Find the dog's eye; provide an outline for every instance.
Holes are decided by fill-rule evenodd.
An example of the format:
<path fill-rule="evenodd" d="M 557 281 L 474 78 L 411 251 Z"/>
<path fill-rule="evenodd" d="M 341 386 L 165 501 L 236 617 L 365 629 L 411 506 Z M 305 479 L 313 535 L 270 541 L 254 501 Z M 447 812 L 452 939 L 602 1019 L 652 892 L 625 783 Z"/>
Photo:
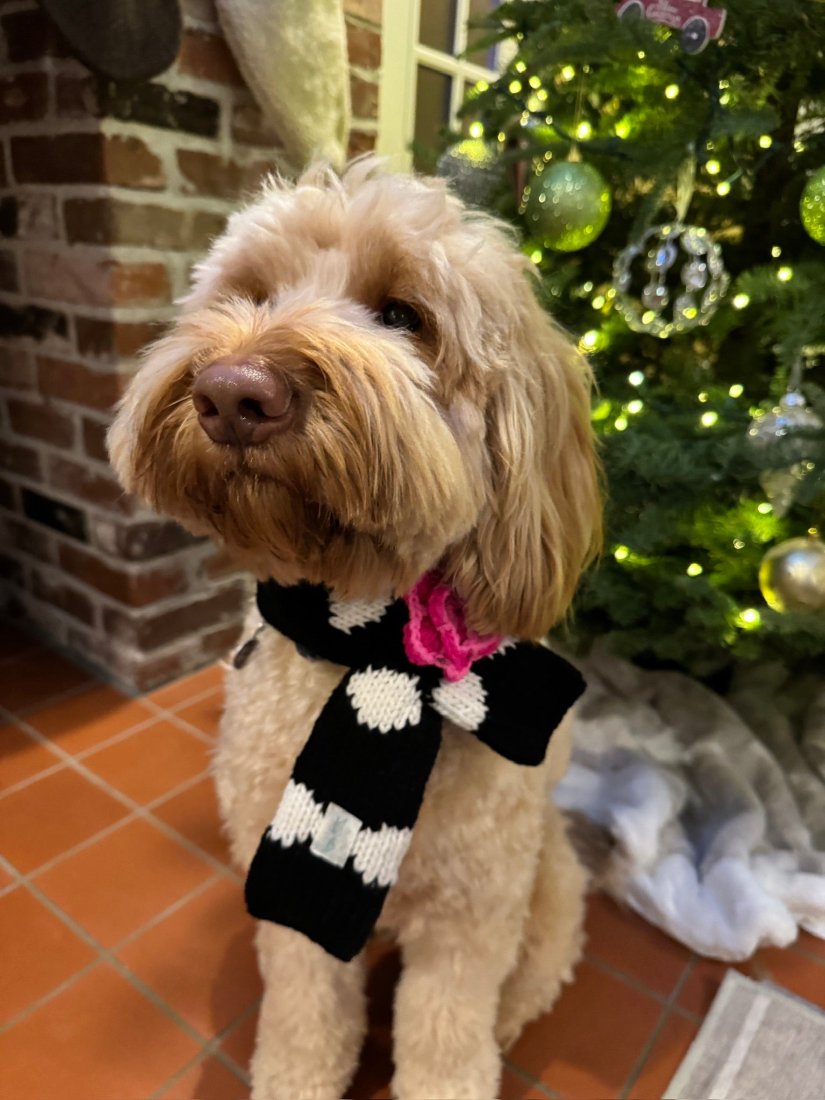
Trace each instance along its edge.
<path fill-rule="evenodd" d="M 390 301 L 383 308 L 381 314 L 382 323 L 389 328 L 404 329 L 414 333 L 421 325 L 421 317 L 412 306 L 398 301 Z"/>

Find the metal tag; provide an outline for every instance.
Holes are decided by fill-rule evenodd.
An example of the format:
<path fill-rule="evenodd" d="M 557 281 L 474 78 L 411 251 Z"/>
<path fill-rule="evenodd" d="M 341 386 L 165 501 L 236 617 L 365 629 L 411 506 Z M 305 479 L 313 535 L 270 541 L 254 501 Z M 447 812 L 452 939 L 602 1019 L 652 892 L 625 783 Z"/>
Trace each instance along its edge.
<path fill-rule="evenodd" d="M 362 821 L 335 803 L 329 803 L 323 819 L 319 826 L 315 829 L 310 850 L 313 854 L 337 867 L 343 867 L 352 853 L 355 842 L 362 825 Z"/>

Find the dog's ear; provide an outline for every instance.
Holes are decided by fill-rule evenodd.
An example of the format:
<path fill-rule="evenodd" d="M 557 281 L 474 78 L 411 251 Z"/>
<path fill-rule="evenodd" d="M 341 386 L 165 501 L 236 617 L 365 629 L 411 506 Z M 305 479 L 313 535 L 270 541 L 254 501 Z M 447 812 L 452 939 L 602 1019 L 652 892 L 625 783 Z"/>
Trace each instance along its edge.
<path fill-rule="evenodd" d="M 498 282 L 500 309 L 491 312 L 504 362 L 492 365 L 486 408 L 486 440 L 489 465 L 489 489 L 479 522 L 469 537 L 449 552 L 445 570 L 466 602 L 469 623 L 477 630 L 539 638 L 564 616 L 582 571 L 598 550 L 601 540 L 601 486 L 590 415 L 591 372 L 585 361 L 536 301 L 526 259 L 510 253 L 506 280 Z"/>

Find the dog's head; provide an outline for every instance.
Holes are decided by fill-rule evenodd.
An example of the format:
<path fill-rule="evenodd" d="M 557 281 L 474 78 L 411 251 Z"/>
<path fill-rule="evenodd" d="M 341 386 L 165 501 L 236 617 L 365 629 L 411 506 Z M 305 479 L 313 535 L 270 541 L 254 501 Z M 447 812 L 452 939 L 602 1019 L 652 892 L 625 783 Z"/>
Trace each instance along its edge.
<path fill-rule="evenodd" d="M 597 469 L 589 421 L 588 368 L 535 301 L 529 265 L 504 227 L 488 216 L 467 210 L 437 181 L 388 175 L 370 160 L 355 162 L 340 179 L 325 169 L 312 169 L 295 186 L 273 180 L 253 204 L 235 215 L 195 274 L 193 287 L 173 330 L 150 348 L 119 409 L 110 437 L 111 459 L 124 485 L 195 532 L 218 536 L 257 576 L 328 583 L 343 597 L 402 593 L 427 570 L 437 565 L 467 603 L 469 624 L 479 630 L 537 637 L 562 616 L 598 536 L 600 512 Z"/>

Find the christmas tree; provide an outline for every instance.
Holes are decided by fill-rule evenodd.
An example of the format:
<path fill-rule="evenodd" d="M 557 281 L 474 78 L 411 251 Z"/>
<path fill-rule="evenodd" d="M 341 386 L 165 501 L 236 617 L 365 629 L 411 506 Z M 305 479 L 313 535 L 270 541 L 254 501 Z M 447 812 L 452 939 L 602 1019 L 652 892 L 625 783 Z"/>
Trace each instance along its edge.
<path fill-rule="evenodd" d="M 825 670 L 825 503 L 825 5 L 804 0 L 726 0 L 727 13 L 697 0 L 514 0 L 495 9 L 485 22 L 489 42 L 513 40 L 517 49 L 498 81 L 473 88 L 463 109 L 464 135 L 440 160 L 440 169 L 469 200 L 487 204 L 519 226 L 549 309 L 591 359 L 600 389 L 592 411 L 607 475 L 607 539 L 604 556 L 583 583 L 567 639 L 582 647 L 602 638 L 613 652 L 652 667 L 674 667 L 722 686 L 737 662 L 782 661 L 790 670 Z"/>

